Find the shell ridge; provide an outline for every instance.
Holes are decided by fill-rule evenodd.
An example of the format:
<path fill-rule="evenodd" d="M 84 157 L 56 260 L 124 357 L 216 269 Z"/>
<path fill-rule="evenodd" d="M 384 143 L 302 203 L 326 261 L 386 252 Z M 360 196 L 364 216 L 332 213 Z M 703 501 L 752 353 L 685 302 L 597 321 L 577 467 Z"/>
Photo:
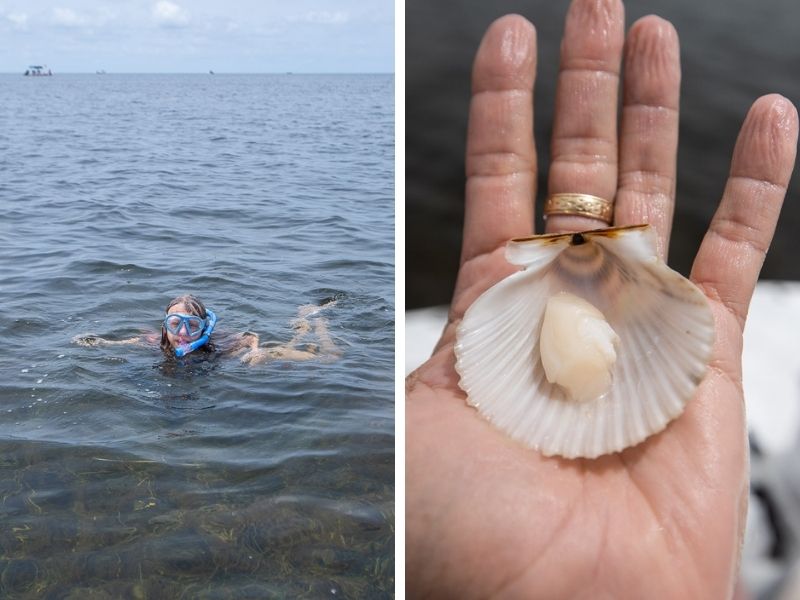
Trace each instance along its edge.
<path fill-rule="evenodd" d="M 576 403 L 569 401 L 563 401 L 554 403 L 556 415 L 560 416 L 555 426 L 549 445 L 551 454 L 559 454 L 567 449 L 569 441 L 569 432 L 575 429 L 575 414 L 574 409 Z M 565 452 L 566 457 L 571 457 Z M 573 435 L 573 439 L 577 437 Z"/>
<path fill-rule="evenodd" d="M 507 332 L 516 330 L 517 323 L 508 319 L 497 318 L 489 322 L 480 324 L 470 331 L 465 331 L 460 342 L 460 348 L 469 346 L 476 350 L 483 350 L 488 347 L 493 347 L 499 337 L 500 340 Z"/>
<path fill-rule="evenodd" d="M 532 319 L 524 312 L 525 297 L 519 293 L 510 306 L 514 318 L 506 321 L 505 325 L 492 331 L 492 335 L 484 345 L 472 347 L 478 351 L 474 360 L 482 362 L 491 361 L 489 366 L 485 368 L 482 386 L 478 377 L 466 383 L 495 401 L 489 405 L 480 404 L 481 413 L 496 419 L 498 414 L 507 413 L 509 404 L 524 410 L 521 402 L 515 399 L 520 394 L 519 389 L 526 385 L 530 386 L 530 378 L 525 373 L 526 363 L 532 362 L 536 345 L 536 330 L 531 327 Z M 470 359 L 465 355 L 463 361 L 464 366 L 470 365 Z M 509 351 L 508 346 L 519 348 L 524 350 Z M 490 347 L 484 354 L 479 351 L 485 346 Z"/>
<path fill-rule="evenodd" d="M 529 394 L 517 395 L 518 400 L 517 405 L 511 405 L 504 418 L 498 419 L 497 423 L 501 428 L 514 439 L 517 439 L 525 443 L 529 442 L 525 425 L 529 420 L 528 416 L 533 408 L 536 406 L 535 395 Z"/>
<path fill-rule="evenodd" d="M 485 328 L 480 322 L 475 329 L 488 332 L 484 339 L 474 332 L 467 331 L 463 332 L 463 339 L 459 342 L 456 353 L 458 365 L 461 371 L 467 372 L 472 367 L 476 367 L 476 374 L 481 367 L 490 370 L 482 377 L 472 377 L 468 374 L 462 377 L 467 387 L 468 394 L 480 379 L 489 382 L 503 369 L 504 364 L 502 358 L 514 359 L 513 353 L 508 352 L 505 346 L 508 342 L 508 332 L 511 332 L 511 338 L 516 339 L 519 335 L 523 340 L 527 339 L 524 332 L 524 324 L 515 319 L 506 319 L 502 327 Z M 523 304 L 523 299 L 518 297 L 512 308 Z M 517 314 L 523 314 L 519 310 Z"/>
<path fill-rule="evenodd" d="M 691 361 L 691 355 L 682 344 L 677 344 L 675 339 L 667 335 L 659 336 L 659 344 L 655 347 L 659 355 L 658 367 L 663 379 L 667 384 L 664 389 L 662 402 L 661 406 L 665 414 L 665 420 L 664 427 L 683 410 L 685 406 L 692 398 L 695 388 L 691 375 L 695 373 L 697 360 Z M 664 315 L 659 325 L 665 325 L 670 320 L 668 315 Z M 673 361 L 670 357 L 674 357 Z"/>
<path fill-rule="evenodd" d="M 611 399 L 613 406 L 613 413 L 614 441 L 609 444 L 614 450 L 624 448 L 629 442 L 629 435 L 626 409 L 627 405 L 626 398 L 634 398 L 635 390 L 632 385 L 635 380 L 635 367 L 633 363 L 632 355 L 626 352 L 622 354 L 617 364 L 617 373 L 621 381 L 620 385 L 612 388 Z"/>
<path fill-rule="evenodd" d="M 586 443 L 588 439 L 587 432 L 589 428 L 589 422 L 590 418 L 586 407 L 577 406 L 569 407 L 573 410 L 568 410 L 572 419 L 572 428 L 576 434 L 567 438 L 566 443 L 568 445 L 570 457 L 576 457 L 586 450 Z"/>
<path fill-rule="evenodd" d="M 691 393 L 694 389 L 693 376 L 697 377 L 697 370 L 692 363 L 697 361 L 686 360 L 682 369 L 677 360 L 668 360 L 669 356 L 674 355 L 682 350 L 681 346 L 677 346 L 672 338 L 665 336 L 661 341 L 662 357 L 661 366 L 667 376 L 675 391 L 681 398 L 682 405 L 685 405 L 691 397 Z M 683 356 L 688 360 L 689 356 Z"/>
<path fill-rule="evenodd" d="M 528 440 L 522 423 L 529 421 L 528 415 L 531 411 L 536 412 L 538 401 L 536 390 L 540 389 L 541 384 L 537 377 L 544 374 L 537 373 L 538 360 L 539 338 L 541 323 L 537 321 L 532 310 L 528 315 L 523 326 L 528 328 L 531 351 L 524 360 L 517 361 L 512 371 L 503 374 L 503 381 L 510 398 L 518 398 L 514 407 L 506 412 L 507 418 L 498 421 L 502 421 L 502 428 L 514 438 L 524 442 Z M 507 382 L 514 382 L 516 378 L 516 382 L 510 389 Z M 522 391 L 526 386 L 530 390 L 527 394 Z"/>
<path fill-rule="evenodd" d="M 640 385 L 634 385 L 629 392 L 628 401 L 629 405 L 628 412 L 639 411 L 647 429 L 658 429 L 663 422 L 664 415 L 660 413 L 657 395 L 646 389 L 642 390 Z M 647 320 L 637 320 L 631 322 L 630 332 L 631 336 L 631 343 L 639 347 L 644 346 L 645 340 L 652 339 L 652 335 L 647 325 Z M 636 377 L 631 378 L 631 382 L 640 381 L 647 376 L 647 372 L 658 372 L 657 365 L 651 353 L 644 353 L 634 361 L 638 372 Z M 628 355 L 634 356 L 633 352 L 629 350 Z"/>
<path fill-rule="evenodd" d="M 685 311 L 663 312 L 659 321 L 645 324 L 654 337 L 656 324 L 659 328 L 658 342 L 654 350 L 658 355 L 656 370 L 664 384 L 660 401 L 660 407 L 664 415 L 663 428 L 680 413 L 693 396 L 695 386 L 691 376 L 697 371 L 697 366 L 700 362 L 691 350 L 691 345 L 684 344 L 681 339 L 677 339 L 669 334 L 673 330 L 672 325 L 673 316 L 680 316 Z"/>
<path fill-rule="evenodd" d="M 489 379 L 488 375 L 498 375 L 502 370 L 505 363 L 504 359 L 508 359 L 508 354 L 500 350 L 496 350 L 490 346 L 489 348 L 483 346 L 472 346 L 475 355 L 471 358 L 467 357 L 462 361 L 462 366 L 468 368 L 475 366 L 486 366 L 483 368 L 491 369 L 491 373 L 487 372 L 483 379 Z M 468 376 L 467 381 L 471 380 Z"/>
<path fill-rule="evenodd" d="M 648 356 L 652 378 L 660 384 L 651 388 L 653 392 L 652 397 L 648 399 L 649 411 L 652 420 L 651 427 L 654 433 L 662 430 L 672 418 L 673 412 L 672 407 L 677 403 L 682 407 L 685 403 L 675 380 L 667 376 L 663 365 L 667 362 L 663 354 L 657 350 L 663 350 L 663 346 L 656 345 L 657 351 Z M 652 339 L 656 337 L 655 327 L 645 320 L 640 325 L 646 336 Z"/>
<path fill-rule="evenodd" d="M 664 413 L 664 423 L 662 429 L 676 415 L 681 412 L 687 400 L 685 390 L 681 389 L 678 383 L 674 378 L 670 367 L 665 366 L 666 361 L 663 356 L 659 356 L 654 369 L 654 375 L 659 383 L 659 387 L 663 390 L 661 404 L 661 408 Z"/>
<path fill-rule="evenodd" d="M 498 301 L 502 304 L 507 304 L 501 298 L 506 295 L 524 294 L 524 290 L 519 290 L 535 278 L 541 269 L 532 269 L 528 268 L 517 271 L 496 283 L 479 295 L 466 311 L 459 327 L 463 327 L 473 319 L 477 318 L 482 322 L 488 321 L 493 317 L 498 317 L 500 311 L 491 310 L 492 304 Z M 488 313 L 484 318 L 483 313 Z"/>
<path fill-rule="evenodd" d="M 598 456 L 603 454 L 603 440 L 607 438 L 611 426 L 609 416 L 609 412 L 604 410 L 595 410 L 594 421 L 594 434 L 590 451 L 590 456 Z M 604 399 L 606 405 L 610 405 L 613 400 L 610 396 Z"/>
<path fill-rule="evenodd" d="M 523 309 L 529 300 L 524 293 L 525 276 L 530 274 L 521 270 L 495 286 L 497 287 L 513 278 L 512 286 L 510 290 L 502 289 L 503 294 L 488 294 L 495 288 L 491 288 L 480 296 L 466 312 L 458 329 L 459 337 L 457 359 L 460 360 L 468 354 L 470 346 L 476 343 L 480 343 L 482 334 L 489 336 L 493 339 L 485 341 L 484 345 L 490 345 L 495 343 L 495 339 L 510 330 L 515 330 L 520 324 L 514 319 L 508 319 L 509 313 L 513 316 L 515 312 L 510 309 Z M 491 311 L 490 307 L 495 295 L 503 295 L 510 296 L 510 300 L 503 301 L 502 305 L 511 304 L 501 310 Z M 472 321 L 478 321 L 474 325 L 468 326 Z M 521 314 L 523 310 L 517 310 L 516 313 Z M 496 323 L 502 324 L 499 328 Z M 544 303 L 539 299 L 540 304 Z"/>
<path fill-rule="evenodd" d="M 699 308 L 709 309 L 701 312 L 695 313 L 699 319 L 713 326 L 713 316 L 708 305 L 708 300 L 705 294 L 691 280 L 687 279 L 677 271 L 673 269 L 663 262 L 658 261 L 651 264 L 650 263 L 643 265 L 646 271 L 657 281 L 666 280 L 680 290 L 680 295 L 676 294 L 667 294 L 674 299 L 681 299 L 686 305 L 694 305 Z"/>
<path fill-rule="evenodd" d="M 615 384 L 609 394 L 609 401 L 613 407 L 615 439 L 606 443 L 607 449 L 611 448 L 613 452 L 618 448 L 623 447 L 627 444 L 630 436 L 630 430 L 628 404 L 630 398 L 634 398 L 635 390 L 633 385 L 639 375 L 632 353 L 628 351 L 631 337 L 630 333 L 626 331 L 618 332 L 620 336 L 620 349 L 614 373 L 614 380 Z"/>
<path fill-rule="evenodd" d="M 537 438 L 535 446 L 541 450 L 545 455 L 549 456 L 553 454 L 550 450 L 550 442 L 552 429 L 551 424 L 554 418 L 558 408 L 558 404 L 553 402 L 545 404 L 545 409 L 542 414 L 541 423 L 539 428 L 543 433 Z"/>
<path fill-rule="evenodd" d="M 693 338 L 696 344 L 686 344 L 686 351 L 690 352 L 699 358 L 707 360 L 710 356 L 715 333 L 713 323 L 708 323 L 704 315 L 699 314 L 700 310 L 695 311 L 682 311 L 664 315 L 663 323 L 677 339 L 683 339 L 687 337 Z M 694 312 L 698 315 L 691 314 Z M 683 322 L 684 318 L 687 322 Z"/>
<path fill-rule="evenodd" d="M 527 370 L 523 361 L 518 361 L 509 372 L 503 374 L 503 383 L 497 393 L 503 395 L 498 401 L 498 409 L 505 405 L 509 405 L 508 409 L 494 411 L 497 416 L 498 424 L 502 423 L 505 428 L 527 410 L 531 395 L 521 391 L 526 385 L 530 390 L 532 381 L 532 373 Z"/>
<path fill-rule="evenodd" d="M 513 373 L 509 373 L 509 379 L 513 382 L 513 376 L 517 371 L 522 371 L 524 375 L 518 378 L 509 391 L 520 399 L 513 408 L 508 411 L 508 417 L 504 421 L 504 425 L 510 432 L 520 428 L 520 435 L 524 435 L 524 425 L 528 420 L 528 415 L 536 410 L 537 404 L 537 396 L 535 392 L 539 387 L 535 365 L 520 363 Z M 538 342 L 534 342 L 534 351 L 529 362 L 533 364 L 533 359 L 539 346 Z M 524 384 L 527 384 L 528 392 L 524 393 Z"/>
<path fill-rule="evenodd" d="M 511 360 L 516 359 L 508 349 L 518 343 L 517 336 L 523 335 L 523 339 L 529 339 L 537 333 L 530 330 L 531 317 L 526 318 L 526 311 L 529 315 L 546 302 L 546 294 L 542 293 L 533 296 L 536 300 L 532 310 L 528 307 L 531 298 L 529 282 L 534 281 L 538 272 L 518 271 L 483 293 L 467 311 L 460 325 L 460 331 L 462 339 L 457 352 L 457 360 L 462 371 L 468 371 L 473 365 L 486 363 L 485 352 L 489 352 L 488 356 L 493 360 L 499 357 L 507 357 Z M 501 305 L 499 309 L 492 310 L 492 302 L 498 300 Z M 472 377 L 466 376 L 465 381 L 472 388 Z M 496 376 L 500 367 L 492 367 L 492 375 Z M 527 326 L 531 335 L 524 337 L 524 331 Z M 494 378 L 481 374 L 483 379 L 488 381 Z M 519 360 L 526 360 L 527 357 L 515 357 Z M 492 381 L 490 385 L 494 385 L 497 381 Z"/>
<path fill-rule="evenodd" d="M 580 431 L 580 422 L 576 418 L 576 413 L 574 409 L 574 403 L 570 402 L 563 402 L 559 408 L 559 416 L 553 441 L 551 448 L 551 453 L 562 455 L 568 458 L 574 458 L 574 453 L 573 447 Z"/>
<path fill-rule="evenodd" d="M 520 424 L 516 429 L 519 431 L 520 439 L 537 445 L 543 434 L 540 432 L 543 415 L 548 404 L 546 398 L 552 398 L 553 387 L 546 379 L 546 375 L 539 359 L 534 366 L 534 385 L 533 389 L 539 391 L 539 393 L 534 393 L 529 412 L 525 416 L 525 422 Z"/>
<path fill-rule="evenodd" d="M 672 313 L 662 313 L 658 322 L 660 326 L 664 328 L 664 334 L 660 336 L 658 348 L 662 355 L 662 368 L 667 368 L 676 382 L 687 381 L 690 387 L 694 387 L 693 379 L 705 372 L 707 362 L 710 357 L 713 343 L 713 328 L 709 328 L 705 336 L 701 337 L 701 331 L 694 334 L 690 332 L 687 338 L 685 328 L 675 323 L 675 319 L 684 317 L 686 311 L 676 311 Z M 680 369 L 677 364 L 680 361 L 684 363 Z M 667 359 L 674 356 L 674 361 Z"/>
<path fill-rule="evenodd" d="M 705 375 L 707 368 L 707 364 L 710 357 L 710 352 L 703 352 L 702 354 L 696 351 L 689 351 L 682 345 L 676 343 L 674 338 L 666 335 L 663 339 L 663 344 L 674 352 L 678 352 L 683 351 L 685 354 L 683 368 L 679 369 L 676 364 L 670 364 L 670 371 L 676 383 L 682 383 L 681 388 L 683 393 L 693 390 L 696 385 Z"/>
<path fill-rule="evenodd" d="M 515 429 L 519 430 L 519 435 L 530 443 L 538 445 L 543 435 L 541 431 L 542 419 L 549 400 L 552 402 L 555 398 L 555 387 L 546 380 L 546 375 L 539 359 L 534 366 L 534 389 L 539 393 L 534 393 L 528 410 Z"/>

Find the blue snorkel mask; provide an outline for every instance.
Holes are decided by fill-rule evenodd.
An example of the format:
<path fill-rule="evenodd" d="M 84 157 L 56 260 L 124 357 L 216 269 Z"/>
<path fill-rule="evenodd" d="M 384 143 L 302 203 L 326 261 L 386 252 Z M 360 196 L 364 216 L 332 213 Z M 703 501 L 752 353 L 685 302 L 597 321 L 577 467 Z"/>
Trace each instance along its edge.
<path fill-rule="evenodd" d="M 183 327 L 189 336 L 194 336 L 202 333 L 197 339 L 188 344 L 184 344 L 175 349 L 175 353 L 177 357 L 182 357 L 208 343 L 211 334 L 216 324 L 217 318 L 213 311 L 206 309 L 207 316 L 206 320 L 196 315 L 187 315 L 176 313 L 167 315 L 164 320 L 164 326 L 170 333 L 177 334 Z"/>

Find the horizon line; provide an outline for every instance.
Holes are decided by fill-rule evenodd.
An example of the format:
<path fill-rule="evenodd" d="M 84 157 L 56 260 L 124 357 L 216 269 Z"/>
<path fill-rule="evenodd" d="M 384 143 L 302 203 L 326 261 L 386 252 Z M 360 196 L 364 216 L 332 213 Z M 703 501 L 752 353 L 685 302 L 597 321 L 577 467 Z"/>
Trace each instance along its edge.
<path fill-rule="evenodd" d="M 159 72 L 137 71 L 107 71 L 102 69 L 93 71 L 59 71 L 57 75 L 116 74 L 178 75 L 197 74 L 199 75 L 216 74 L 224 75 L 228 74 L 235 75 L 285 75 L 289 74 L 294 75 L 394 75 L 395 71 L 329 71 L 331 72 L 319 71 L 315 72 L 309 71 L 266 71 L 262 72 L 254 71 L 217 71 L 213 69 L 206 71 L 163 71 Z M 0 75 L 19 75 L 24 76 L 24 72 L 16 71 L 0 71 Z M 53 72 L 53 77 L 57 74 Z"/>

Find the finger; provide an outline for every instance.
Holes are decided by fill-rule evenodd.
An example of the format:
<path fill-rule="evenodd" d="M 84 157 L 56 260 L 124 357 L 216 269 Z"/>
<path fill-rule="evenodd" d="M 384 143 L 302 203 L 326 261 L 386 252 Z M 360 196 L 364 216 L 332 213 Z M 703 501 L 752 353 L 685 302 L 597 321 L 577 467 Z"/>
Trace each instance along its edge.
<path fill-rule="evenodd" d="M 649 223 L 655 229 L 659 256 L 666 259 L 674 207 L 678 134 L 679 87 L 680 83 L 679 45 L 676 31 L 670 23 L 656 16 L 649 16 L 641 19 L 632 26 L 626 42 L 623 93 L 623 103 L 620 133 L 619 178 L 615 207 L 615 226 Z"/>
<path fill-rule="evenodd" d="M 552 145 L 552 160 L 549 175 L 549 193 L 586 193 L 613 201 L 617 185 L 617 107 L 619 75 L 624 35 L 624 10 L 620 0 L 574 0 L 568 12 L 561 49 L 561 63 L 557 86 Z M 568 215 L 551 215 L 546 222 L 547 232 L 584 230 L 607 226 L 605 222 L 598 219 Z"/>
<path fill-rule="evenodd" d="M 760 97 L 750 109 L 738 137 L 734 151 L 730 175 L 719 207 L 704 238 L 693 266 L 691 277 L 711 298 L 720 301 L 736 317 L 743 328 L 752 294 L 764 259 L 772 238 L 794 163 L 798 133 L 798 120 L 796 108 L 786 99 L 778 95 Z"/>
<path fill-rule="evenodd" d="M 512 237 L 528 235 L 532 232 L 536 174 L 536 158 L 533 140 L 533 118 L 532 95 L 536 64 L 536 38 L 534 26 L 519 15 L 509 15 L 496 20 L 486 32 L 476 56 L 473 69 L 466 161 L 466 209 L 461 263 L 477 255 L 493 250 Z"/>

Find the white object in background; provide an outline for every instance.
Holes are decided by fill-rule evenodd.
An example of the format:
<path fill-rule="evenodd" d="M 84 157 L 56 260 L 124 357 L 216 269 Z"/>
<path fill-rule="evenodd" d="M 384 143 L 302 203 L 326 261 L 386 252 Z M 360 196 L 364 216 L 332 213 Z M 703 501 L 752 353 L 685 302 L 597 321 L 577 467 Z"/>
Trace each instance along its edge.
<path fill-rule="evenodd" d="M 800 417 L 800 312 L 800 282 L 758 282 L 751 304 L 744 335 L 743 376 L 748 424 L 767 455 L 789 450 L 795 445 Z"/>
<path fill-rule="evenodd" d="M 447 320 L 448 306 L 435 306 L 406 312 L 405 335 L 405 375 L 409 374 L 427 360 L 431 355 L 433 350 L 441 335 Z"/>

